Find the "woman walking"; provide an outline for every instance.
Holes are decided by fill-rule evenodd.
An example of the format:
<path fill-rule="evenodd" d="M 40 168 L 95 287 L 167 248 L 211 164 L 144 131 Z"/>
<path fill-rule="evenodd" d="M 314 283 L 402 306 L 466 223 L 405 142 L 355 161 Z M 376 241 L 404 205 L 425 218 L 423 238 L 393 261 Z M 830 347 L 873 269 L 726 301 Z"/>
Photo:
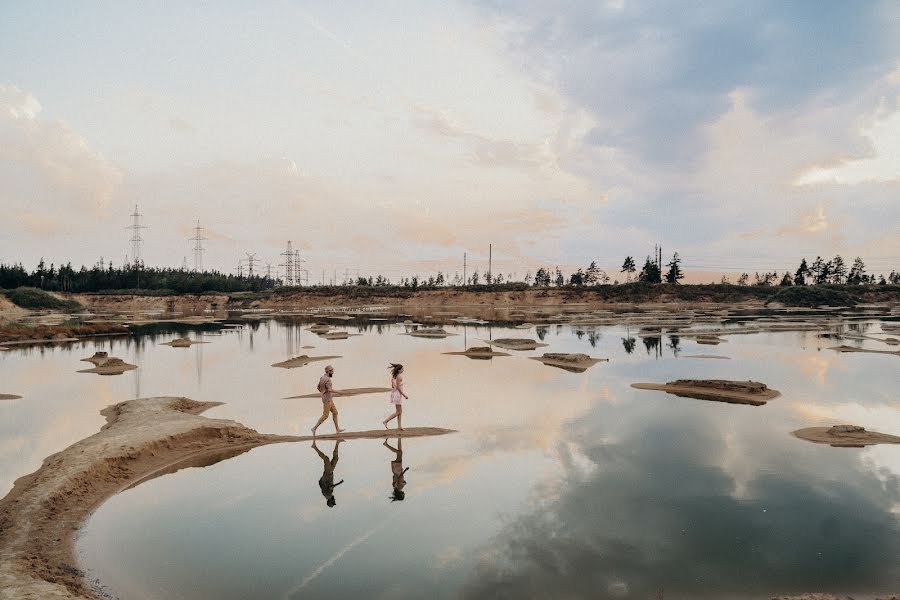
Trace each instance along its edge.
<path fill-rule="evenodd" d="M 383 421 L 383 425 L 388 429 L 388 423 L 395 418 L 397 418 L 398 430 L 403 432 L 402 423 L 402 399 L 409 399 L 403 389 L 403 382 L 401 374 L 403 373 L 403 365 L 391 363 L 389 367 L 392 373 L 391 384 L 391 397 L 390 401 L 395 407 L 395 412 Z"/>

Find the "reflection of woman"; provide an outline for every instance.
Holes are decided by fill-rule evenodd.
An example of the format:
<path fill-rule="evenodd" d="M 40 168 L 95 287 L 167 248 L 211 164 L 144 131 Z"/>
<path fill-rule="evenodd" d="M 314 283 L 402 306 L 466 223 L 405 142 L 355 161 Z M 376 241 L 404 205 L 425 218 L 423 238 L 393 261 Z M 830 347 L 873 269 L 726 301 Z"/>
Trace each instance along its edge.
<path fill-rule="evenodd" d="M 334 489 L 344 481 L 342 480 L 335 484 L 334 481 L 334 471 L 339 458 L 338 452 L 339 444 L 344 440 L 338 439 L 335 444 L 332 457 L 331 459 L 318 448 L 314 440 L 312 446 L 323 462 L 323 473 L 318 482 L 322 494 L 326 499 L 326 505 L 333 508 L 336 504 L 336 500 L 334 496 Z"/>
<path fill-rule="evenodd" d="M 382 444 L 395 453 L 395 458 L 391 461 L 392 481 L 393 493 L 389 500 L 393 501 L 401 501 L 405 499 L 405 493 L 402 488 L 407 484 L 404 476 L 409 467 L 403 469 L 402 444 L 402 440 L 398 436 L 397 443 L 397 448 L 391 447 L 387 440 Z"/>
<path fill-rule="evenodd" d="M 402 424 L 402 399 L 409 399 L 403 389 L 403 382 L 401 374 L 403 373 L 403 365 L 391 363 L 389 367 L 392 373 L 391 386 L 391 396 L 390 401 L 395 407 L 395 412 L 382 422 L 386 429 L 389 422 L 395 418 L 397 418 L 398 430 L 403 431 Z"/>

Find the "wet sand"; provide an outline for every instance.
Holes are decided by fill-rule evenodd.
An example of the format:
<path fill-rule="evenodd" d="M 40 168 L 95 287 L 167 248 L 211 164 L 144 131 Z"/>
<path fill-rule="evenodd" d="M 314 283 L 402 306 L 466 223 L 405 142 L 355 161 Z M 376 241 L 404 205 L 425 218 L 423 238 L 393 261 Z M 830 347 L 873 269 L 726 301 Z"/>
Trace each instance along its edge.
<path fill-rule="evenodd" d="M 352 432 L 346 432 L 337 433 L 312 435 L 299 437 L 296 441 L 303 441 L 337 439 L 379 439 L 389 437 L 403 437 L 408 438 L 443 435 L 451 433 L 456 433 L 456 430 L 433 427 L 407 427 L 402 430 L 395 429 L 382 429 Z"/>
<path fill-rule="evenodd" d="M 648 383 L 635 383 L 630 386 L 635 389 L 664 391 L 675 396 L 730 403 L 760 406 L 765 404 L 770 400 L 782 395 L 777 391 L 757 382 L 748 381 L 746 382 L 719 380 L 677 380 L 666 384 Z"/>
<path fill-rule="evenodd" d="M 534 350 L 540 347 L 545 347 L 549 345 L 535 340 L 526 338 L 500 338 L 492 341 L 486 340 L 481 340 L 492 346 L 496 346 L 504 349 L 521 351 Z"/>
<path fill-rule="evenodd" d="M 93 358 L 87 359 L 81 359 L 91 362 L 97 366 L 90 369 L 79 370 L 78 373 L 92 373 L 102 375 L 120 375 L 127 371 L 134 370 L 139 368 L 135 365 L 127 363 L 120 359 L 115 357 L 109 357 L 102 361 Z"/>
<path fill-rule="evenodd" d="M 22 396 L 11 394 L 0 393 L 0 400 L 13 400 L 20 399 L 23 397 Z"/>
<path fill-rule="evenodd" d="M 342 357 L 337 355 L 329 356 L 317 356 L 313 357 L 305 355 L 301 355 L 281 362 L 273 364 L 270 366 L 288 369 L 297 368 L 313 362 L 340 358 Z"/>
<path fill-rule="evenodd" d="M 189 347 L 194 344 L 203 344 L 211 342 L 192 340 L 189 338 L 179 338 L 166 342 L 159 345 L 164 345 L 172 347 L 176 347 L 180 348 L 185 347 Z"/>
<path fill-rule="evenodd" d="M 546 365 L 577 373 L 585 372 L 588 368 L 599 362 L 608 362 L 609 359 L 598 358 L 594 358 L 587 355 L 578 353 L 574 354 L 560 353 L 546 353 L 542 356 L 538 357 L 529 357 L 533 360 L 539 361 Z"/>
<path fill-rule="evenodd" d="M 843 353 L 864 353 L 883 354 L 900 356 L 900 351 L 875 350 L 859 348 L 843 345 L 829 348 L 830 350 L 834 350 Z"/>
<path fill-rule="evenodd" d="M 900 444 L 900 437 L 872 431 L 868 431 L 859 426 L 849 425 L 839 425 L 831 427 L 812 427 L 800 429 L 792 432 L 795 437 L 808 441 L 821 444 L 828 444 L 835 447 L 863 447 L 868 445 L 887 444 Z"/>
<path fill-rule="evenodd" d="M 105 500 L 132 483 L 193 455 L 240 447 L 251 447 L 278 442 L 292 441 L 298 438 L 261 434 L 233 421 L 200 417 L 200 413 L 222 403 L 193 401 L 185 398 L 158 397 L 133 400 L 113 405 L 101 411 L 108 421 L 100 432 L 48 457 L 37 471 L 18 479 L 9 494 L 0 501 L 0 587 L 8 597 L 37 599 L 95 597 L 83 578 L 83 573 L 75 567 L 74 535 L 87 516 Z"/>
<path fill-rule="evenodd" d="M 465 356 L 474 359 L 489 359 L 493 357 L 506 356 L 511 356 L 507 353 L 494 351 L 488 346 L 482 347 L 472 347 L 464 351 L 448 352 L 442 353 L 446 355 L 454 355 Z"/>

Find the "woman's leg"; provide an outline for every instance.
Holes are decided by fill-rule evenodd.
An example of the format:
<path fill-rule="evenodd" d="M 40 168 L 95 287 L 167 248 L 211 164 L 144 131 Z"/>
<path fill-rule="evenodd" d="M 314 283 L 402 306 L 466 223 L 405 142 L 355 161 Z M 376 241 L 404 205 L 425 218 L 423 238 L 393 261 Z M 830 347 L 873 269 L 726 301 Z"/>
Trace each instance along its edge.
<path fill-rule="evenodd" d="M 398 404 L 396 407 L 396 414 L 398 426 L 398 428 L 401 432 L 403 430 L 402 423 L 402 404 Z"/>

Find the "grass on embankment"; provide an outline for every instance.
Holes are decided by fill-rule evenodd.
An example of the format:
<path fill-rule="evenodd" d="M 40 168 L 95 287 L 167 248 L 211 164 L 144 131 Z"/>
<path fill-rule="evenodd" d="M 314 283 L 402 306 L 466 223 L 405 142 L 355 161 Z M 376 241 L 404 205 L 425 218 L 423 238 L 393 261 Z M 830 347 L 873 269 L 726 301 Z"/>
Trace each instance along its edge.
<path fill-rule="evenodd" d="M 28 287 L 20 287 L 12 290 L 0 290 L 12 303 L 22 308 L 33 310 L 45 309 L 67 311 L 76 311 L 82 308 L 81 304 L 72 300 L 64 300 L 56 297 L 40 289 Z"/>

